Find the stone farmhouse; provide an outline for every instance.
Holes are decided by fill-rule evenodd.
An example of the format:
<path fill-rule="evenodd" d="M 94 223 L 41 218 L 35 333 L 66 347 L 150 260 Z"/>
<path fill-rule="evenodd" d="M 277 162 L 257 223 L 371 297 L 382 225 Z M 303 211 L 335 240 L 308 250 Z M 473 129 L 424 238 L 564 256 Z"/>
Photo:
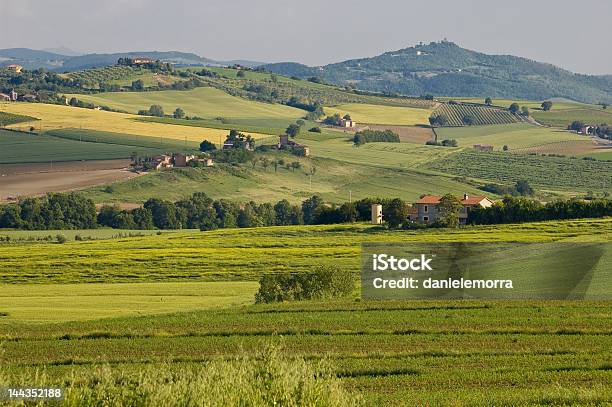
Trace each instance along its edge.
<path fill-rule="evenodd" d="M 410 215 L 410 220 L 418 223 L 427 224 L 435 223 L 438 219 L 440 215 L 438 208 L 440 202 L 441 196 L 433 195 L 426 195 L 415 202 L 412 213 Z M 461 224 L 466 224 L 469 213 L 472 208 L 479 207 L 489 207 L 493 205 L 493 201 L 485 196 L 475 196 L 471 197 L 466 194 L 465 193 L 460 201 L 463 206 L 459 213 L 459 220 Z"/>

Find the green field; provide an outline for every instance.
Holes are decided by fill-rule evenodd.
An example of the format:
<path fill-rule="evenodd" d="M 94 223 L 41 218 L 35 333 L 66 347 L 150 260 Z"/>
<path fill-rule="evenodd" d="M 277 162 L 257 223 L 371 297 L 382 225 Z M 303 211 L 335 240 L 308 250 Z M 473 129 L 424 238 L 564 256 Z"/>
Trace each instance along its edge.
<path fill-rule="evenodd" d="M 369 225 L 355 224 L 320 226 L 275 227 L 248 229 L 231 229 L 203 232 L 190 231 L 140 237 L 65 243 L 18 243 L 1 246 L 8 249 L 0 251 L 0 281 L 18 283 L 143 282 L 179 280 L 252 280 L 267 272 L 292 271 L 297 272 L 309 270 L 315 265 L 332 263 L 346 270 L 357 271 L 359 262 L 359 242 L 448 241 L 548 241 L 560 239 L 578 240 L 587 238 L 605 241 L 611 235 L 612 219 L 564 222 L 535 223 L 516 225 L 473 227 L 458 230 L 398 231 L 380 230 Z"/>
<path fill-rule="evenodd" d="M 83 143 L 94 143 L 110 145 L 138 147 L 153 150 L 159 152 L 174 152 L 199 150 L 199 143 L 189 140 L 181 140 L 165 138 L 161 136 L 158 138 L 120 133 L 107 132 L 83 129 L 63 129 L 59 130 L 53 130 L 45 132 L 44 135 L 67 140 Z"/>
<path fill-rule="evenodd" d="M 135 114 L 140 110 L 147 109 L 154 104 L 161 105 L 167 114 L 171 114 L 177 107 L 181 107 L 187 115 L 213 119 L 217 117 L 251 119 L 282 119 L 295 120 L 305 115 L 305 111 L 287 106 L 252 101 L 232 96 L 217 89 L 204 87 L 186 91 L 127 92 L 112 92 L 93 95 L 72 95 L 84 101 L 130 112 Z"/>
<path fill-rule="evenodd" d="M 288 358 L 305 358 L 312 363 L 325 359 L 346 390 L 361 396 L 365 405 L 604 405 L 612 402 L 610 361 L 612 344 L 609 301 L 367 301 L 352 295 L 349 299 L 253 305 L 254 280 L 260 273 L 309 270 L 316 264 L 334 264 L 350 272 L 359 269 L 359 242 L 512 241 L 609 241 L 612 231 L 612 218 L 412 232 L 378 230 L 368 224 L 234 229 L 203 232 L 189 231 L 142 237 L 49 245 L 42 243 L 20 243 L 0 252 L 0 281 L 39 283 L 3 285 L 0 297 L 0 338 L 4 338 L 0 363 L 3 374 L 32 376 L 43 373 L 47 383 L 64 384 L 71 377 L 78 377 L 99 367 L 114 372 L 138 376 L 146 368 L 175 373 L 203 367 L 213 360 L 230 360 L 240 354 L 253 355 L 271 343 L 277 343 Z M 211 279 L 224 280 L 217 283 L 201 281 Z"/>
<path fill-rule="evenodd" d="M 426 168 L 473 178 L 504 183 L 513 183 L 523 178 L 539 189 L 549 191 L 565 191 L 569 193 L 574 193 L 591 191 L 612 193 L 612 183 L 609 178 L 612 171 L 612 162 L 596 160 L 586 160 L 578 158 L 557 157 L 526 154 L 514 154 L 498 152 L 483 153 L 472 150 L 463 150 L 444 159 L 439 159 L 427 164 Z"/>
<path fill-rule="evenodd" d="M 44 135 L 31 134 L 4 130 L 0 130 L 0 148 L 2 152 L 0 159 L 0 164 L 17 163 L 27 163 L 90 160 L 129 158 L 131 153 L 136 151 L 143 155 L 152 155 L 158 153 L 159 149 L 113 144 L 109 144 L 86 142 L 81 142 Z"/>
<path fill-rule="evenodd" d="M 410 144 L 399 145 L 413 148 L 406 151 L 391 151 L 392 143 L 377 143 L 376 149 L 365 146 L 360 151 L 342 140 L 338 146 L 332 140 L 316 142 L 307 141 L 317 158 L 301 158 L 287 154 L 268 154 L 269 160 L 282 159 L 287 163 L 299 161 L 302 168 L 295 170 L 288 169 L 281 165 L 275 171 L 272 164 L 265 169 L 259 161 L 254 168 L 250 162 L 239 167 L 219 164 L 213 168 L 195 169 L 177 169 L 152 174 L 113 184 L 112 193 L 108 193 L 104 186 L 92 188 L 83 192 L 97 202 L 143 202 L 154 195 L 174 200 L 184 198 L 195 192 L 204 192 L 215 198 L 225 198 L 240 201 L 275 202 L 284 198 L 297 203 L 316 193 L 329 202 L 344 203 L 351 197 L 355 199 L 379 196 L 396 196 L 415 201 L 422 193 L 478 193 L 476 189 L 449 176 L 421 172 L 412 168 L 417 163 L 424 163 L 428 160 L 416 154 L 422 149 L 428 154 L 427 147 Z M 388 156 L 388 163 L 374 162 L 376 158 Z M 347 151 L 342 161 L 320 157 L 337 157 Z M 315 174 L 310 178 L 309 173 L 315 167 Z M 441 156 L 449 151 L 437 150 Z M 437 152 L 431 150 L 430 158 Z"/>
<path fill-rule="evenodd" d="M 571 132 L 540 127 L 524 123 L 514 123 L 516 124 L 471 127 L 447 128 L 442 128 L 436 129 L 439 140 L 448 139 L 457 139 L 459 146 L 470 147 L 476 144 L 489 144 L 494 146 L 495 150 L 501 150 L 506 144 L 510 151 L 533 148 L 546 149 L 558 148 L 559 143 L 565 143 L 569 152 L 569 145 L 573 145 L 577 142 L 584 145 L 585 150 L 592 149 L 592 143 L 588 138 Z"/>
<path fill-rule="evenodd" d="M 353 103 L 334 106 L 325 108 L 325 114 L 330 115 L 337 113 L 342 117 L 347 114 L 360 125 L 367 124 L 378 124 L 401 125 L 427 125 L 432 110 L 416 108 L 361 104 Z"/>
<path fill-rule="evenodd" d="M 152 283 L 92 284 L 38 284 L 0 285 L 0 310 L 8 314 L 1 321 L 11 321 L 16 323 L 29 322 L 37 323 L 74 321 L 126 316 L 137 316 L 208 309 L 215 309 L 251 304 L 258 286 L 255 282 L 160 282 Z"/>

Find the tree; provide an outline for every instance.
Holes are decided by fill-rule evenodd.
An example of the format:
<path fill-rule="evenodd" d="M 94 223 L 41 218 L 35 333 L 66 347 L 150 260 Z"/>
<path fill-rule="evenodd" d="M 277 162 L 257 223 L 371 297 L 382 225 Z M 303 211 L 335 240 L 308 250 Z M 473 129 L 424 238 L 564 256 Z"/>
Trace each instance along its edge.
<path fill-rule="evenodd" d="M 547 111 L 551 110 L 553 103 L 550 101 L 544 101 L 541 105 L 542 110 Z"/>
<path fill-rule="evenodd" d="M 70 106 L 76 107 L 77 105 L 78 107 L 78 102 L 79 102 L 77 98 L 76 97 L 72 97 L 69 102 Z"/>
<path fill-rule="evenodd" d="M 528 106 L 522 106 L 521 110 L 521 114 L 526 117 L 529 117 L 530 113 Z"/>
<path fill-rule="evenodd" d="M 462 119 L 462 122 L 467 125 L 473 125 L 475 122 L 475 120 L 473 116 L 469 115 L 464 115 Z"/>
<path fill-rule="evenodd" d="M 365 135 L 359 132 L 355 134 L 353 139 L 354 145 L 358 147 L 366 143 L 366 139 Z"/>
<path fill-rule="evenodd" d="M 344 115 L 343 118 L 345 120 L 352 120 L 350 114 L 348 114 L 348 113 Z"/>
<path fill-rule="evenodd" d="M 132 82 L 131 87 L 132 91 L 140 91 L 144 90 L 145 86 L 143 81 L 139 79 Z"/>
<path fill-rule="evenodd" d="M 292 225 L 292 208 L 290 203 L 286 199 L 280 201 L 274 205 L 274 209 L 276 217 L 276 225 L 281 226 Z"/>
<path fill-rule="evenodd" d="M 504 151 L 508 151 L 509 149 L 508 145 L 504 145 L 502 149 Z"/>
<path fill-rule="evenodd" d="M 437 224 L 443 227 L 452 227 L 454 228 L 459 226 L 459 213 L 463 206 L 457 197 L 452 194 L 447 194 L 442 196 L 438 205 L 439 217 L 437 221 Z"/>
<path fill-rule="evenodd" d="M 443 114 L 438 114 L 440 115 L 430 116 L 429 121 L 431 126 L 444 126 L 448 124 L 448 118 Z"/>
<path fill-rule="evenodd" d="M 177 107 L 173 114 L 173 117 L 176 119 L 182 119 L 185 117 L 185 113 L 183 109 L 179 107 Z"/>
<path fill-rule="evenodd" d="M 585 126 L 584 122 L 577 120 L 575 121 L 573 121 L 568 127 L 569 130 L 572 130 L 578 132 Z"/>
<path fill-rule="evenodd" d="M 385 211 L 385 219 L 390 228 L 397 228 L 407 221 L 409 210 L 408 206 L 402 199 L 396 198 L 390 201 Z"/>
<path fill-rule="evenodd" d="M 286 132 L 287 135 L 293 138 L 299 135 L 301 128 L 298 124 L 292 123 L 287 127 Z"/>
<path fill-rule="evenodd" d="M 217 149 L 216 148 L 215 144 L 207 140 L 205 140 L 200 143 L 200 151 L 203 152 L 213 151 Z"/>
<path fill-rule="evenodd" d="M 244 71 L 240 70 L 239 70 L 236 75 L 239 78 L 244 78 L 246 75 Z"/>
<path fill-rule="evenodd" d="M 526 196 L 530 196 L 534 195 L 535 191 L 534 190 L 526 180 L 520 180 L 516 182 L 515 188 L 520 195 Z"/>
<path fill-rule="evenodd" d="M 606 103 L 602 103 L 602 105 L 601 103 L 602 109 L 607 109 L 608 106 L 610 106 Z"/>
<path fill-rule="evenodd" d="M 519 112 L 520 108 L 519 104 L 517 103 L 512 103 L 509 108 L 509 111 L 513 114 L 517 114 Z"/>
<path fill-rule="evenodd" d="M 492 105 L 492 99 L 489 97 L 488 96 L 485 100 L 485 104 L 488 106 Z"/>
<path fill-rule="evenodd" d="M 164 117 L 164 111 L 162 106 L 158 105 L 151 105 L 149 109 L 149 115 L 151 116 L 160 117 Z"/>
<path fill-rule="evenodd" d="M 319 195 L 315 195 L 309 198 L 302 202 L 302 210 L 305 224 L 314 224 L 316 220 L 318 213 L 324 205 L 323 199 Z"/>

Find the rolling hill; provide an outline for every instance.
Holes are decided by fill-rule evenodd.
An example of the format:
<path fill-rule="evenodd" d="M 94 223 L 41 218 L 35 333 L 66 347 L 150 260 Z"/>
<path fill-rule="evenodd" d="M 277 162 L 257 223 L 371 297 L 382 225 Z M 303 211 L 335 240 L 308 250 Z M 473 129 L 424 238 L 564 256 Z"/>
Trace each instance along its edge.
<path fill-rule="evenodd" d="M 97 67 L 103 67 L 115 64 L 119 58 L 132 57 L 146 57 L 159 60 L 181 66 L 188 66 L 192 65 L 201 66 L 224 66 L 236 64 L 247 66 L 254 66 L 261 65 L 261 62 L 241 60 L 223 61 L 217 61 L 199 56 L 195 54 L 175 51 L 137 51 L 120 53 L 73 55 L 73 56 L 25 48 L 0 49 L 0 66 L 12 64 L 18 64 L 23 66 L 27 69 L 33 69 L 42 68 L 59 71 L 74 71 Z"/>
<path fill-rule="evenodd" d="M 303 78 L 318 77 L 335 84 L 353 86 L 363 90 L 410 95 L 430 94 L 447 96 L 502 97 L 538 100 L 560 97 L 581 101 L 595 103 L 612 101 L 612 75 L 596 76 L 576 74 L 552 65 L 510 55 L 490 55 L 462 48 L 453 42 L 443 41 L 418 45 L 369 58 L 355 59 L 319 67 L 310 67 L 292 62 L 263 65 L 264 69 L 275 73 Z"/>

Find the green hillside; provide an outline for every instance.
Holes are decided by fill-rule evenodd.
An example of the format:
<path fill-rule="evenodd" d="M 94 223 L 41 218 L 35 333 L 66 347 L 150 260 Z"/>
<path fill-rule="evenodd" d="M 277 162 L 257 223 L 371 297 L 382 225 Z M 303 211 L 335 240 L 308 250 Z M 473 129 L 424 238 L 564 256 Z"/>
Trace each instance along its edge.
<path fill-rule="evenodd" d="M 295 120 L 305 115 L 303 110 L 281 105 L 250 101 L 229 95 L 217 89 L 204 87 L 183 91 L 127 92 L 118 92 L 102 93 L 94 95 L 72 95 L 84 101 L 134 113 L 147 109 L 152 105 L 157 104 L 162 106 L 167 114 L 171 114 L 177 107 L 181 107 L 188 116 L 197 116 L 205 118 L 225 117 L 230 118 L 282 119 Z"/>
<path fill-rule="evenodd" d="M 508 111 L 493 107 L 476 106 L 461 104 L 454 104 L 442 103 L 432 114 L 433 116 L 442 115 L 446 117 L 448 121 L 446 126 L 464 126 L 468 124 L 475 125 L 507 124 L 520 122 L 518 117 Z"/>
<path fill-rule="evenodd" d="M 539 100 L 556 97 L 563 97 L 592 103 L 605 102 L 612 103 L 612 76 L 592 76 L 575 74 L 549 64 L 540 63 L 529 59 L 506 55 L 490 55 L 462 48 L 451 42 L 443 41 L 424 44 L 389 52 L 370 58 L 355 59 L 328 65 L 321 68 L 310 68 L 299 64 L 285 63 L 264 65 L 267 70 L 290 76 L 307 77 L 316 76 L 332 83 L 343 85 L 350 84 L 360 89 L 383 92 L 394 92 L 407 95 L 419 95 L 428 94 L 450 96 L 500 97 Z"/>

